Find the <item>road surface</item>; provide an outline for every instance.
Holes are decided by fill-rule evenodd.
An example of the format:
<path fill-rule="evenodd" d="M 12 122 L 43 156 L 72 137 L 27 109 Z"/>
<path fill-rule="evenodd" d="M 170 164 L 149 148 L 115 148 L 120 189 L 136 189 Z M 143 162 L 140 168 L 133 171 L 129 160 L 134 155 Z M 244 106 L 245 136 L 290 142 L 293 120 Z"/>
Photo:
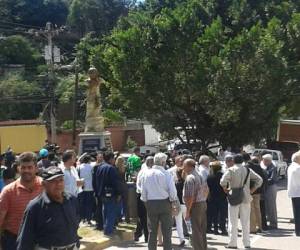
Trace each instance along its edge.
<path fill-rule="evenodd" d="M 286 181 L 284 180 L 279 182 L 278 186 L 277 203 L 279 229 L 269 231 L 265 233 L 255 235 L 251 235 L 251 250 L 300 250 L 300 237 L 294 237 L 294 224 L 290 223 L 290 219 L 292 218 L 292 209 L 291 200 L 287 196 L 286 185 Z M 208 234 L 208 250 L 224 250 L 226 245 L 228 241 L 228 237 L 224 236 L 217 236 L 212 234 Z M 140 242 L 136 242 L 132 241 L 128 242 L 124 242 L 117 246 L 113 246 L 105 249 L 110 250 L 120 250 L 124 249 L 137 250 L 146 250 L 148 245 L 143 242 L 143 237 L 141 237 Z M 179 242 L 176 231 L 173 227 L 173 235 L 172 242 L 175 249 L 193 249 L 188 243 L 185 247 L 181 248 L 177 246 Z M 242 242 L 241 237 L 239 237 L 238 245 L 239 249 L 244 249 Z M 162 247 L 158 247 L 158 250 L 162 250 Z"/>

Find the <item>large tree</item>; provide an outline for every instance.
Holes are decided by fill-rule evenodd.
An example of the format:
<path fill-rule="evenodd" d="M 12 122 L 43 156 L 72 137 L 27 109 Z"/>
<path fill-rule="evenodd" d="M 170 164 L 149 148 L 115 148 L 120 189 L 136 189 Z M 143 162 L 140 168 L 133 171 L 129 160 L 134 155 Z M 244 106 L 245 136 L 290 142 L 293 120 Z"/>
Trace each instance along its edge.
<path fill-rule="evenodd" d="M 18 35 L 12 35 L 14 36 L 2 37 L 0 40 L 0 65 L 3 64 L 21 64 L 26 66 L 27 68 L 34 69 L 38 64 L 43 62 L 41 55 L 37 49 L 35 49 L 31 42 L 27 39 L 22 36 Z"/>
<path fill-rule="evenodd" d="M 54 24 L 61 25 L 65 24 L 68 13 L 68 6 L 66 0 L 0 0 L 0 17 L 2 22 L 9 22 L 5 24 L 11 26 L 11 22 L 25 25 L 36 26 L 44 27 L 46 23 L 50 21 Z"/>
<path fill-rule="evenodd" d="M 202 1 L 190 0 L 184 1 L 150 0 L 139 10 L 131 12 L 127 18 L 123 18 L 116 29 L 99 45 L 94 48 L 92 61 L 104 75 L 111 90 L 111 103 L 118 104 L 128 116 L 148 119 L 160 131 L 172 137 L 185 135 L 188 142 L 197 141 L 201 149 L 205 150 L 211 142 L 217 141 L 224 145 L 238 146 L 272 136 L 278 120 L 280 107 L 286 103 L 298 79 L 294 71 L 293 80 L 289 65 L 298 63 L 291 55 L 289 46 L 293 43 L 299 43 L 299 37 L 294 35 L 289 43 L 286 30 L 289 25 L 295 29 L 296 21 L 285 15 L 285 10 L 295 12 L 299 6 L 296 1 Z"/>
<path fill-rule="evenodd" d="M 74 30 L 79 32 L 83 36 L 89 32 L 94 32 L 99 35 L 107 34 L 115 25 L 119 17 L 127 14 L 132 1 L 128 0 L 73 0 L 70 7 L 70 12 L 68 18 L 68 23 Z"/>
<path fill-rule="evenodd" d="M 0 107 L 1 105 L 0 114 L 0 120 L 29 119 L 34 119 L 38 117 L 40 113 L 43 109 L 42 102 L 39 100 L 45 97 L 45 93 L 39 83 L 35 81 L 29 81 L 25 80 L 23 74 L 17 74 L 13 73 L 5 76 L 0 79 Z"/>

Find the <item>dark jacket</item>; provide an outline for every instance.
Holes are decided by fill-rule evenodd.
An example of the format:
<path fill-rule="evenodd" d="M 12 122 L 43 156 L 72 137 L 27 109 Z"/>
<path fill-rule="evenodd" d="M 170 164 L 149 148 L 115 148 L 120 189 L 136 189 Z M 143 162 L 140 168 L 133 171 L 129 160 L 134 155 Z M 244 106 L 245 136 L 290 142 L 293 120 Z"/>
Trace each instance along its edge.
<path fill-rule="evenodd" d="M 79 225 L 79 213 L 78 202 L 76 198 L 71 196 L 66 196 L 62 204 L 50 200 L 46 194 L 43 193 L 29 203 L 25 211 L 22 224 L 21 225 L 17 241 L 17 250 L 34 250 L 36 245 L 48 249 L 54 246 L 66 246 L 75 243 L 79 244 L 79 237 L 77 233 Z"/>
<path fill-rule="evenodd" d="M 257 189 L 253 194 L 260 194 L 264 193 L 265 187 L 266 189 L 267 179 L 267 175 L 265 171 L 265 170 L 262 169 L 261 166 L 257 164 L 250 161 L 250 162 L 247 163 L 246 166 L 247 167 L 251 169 L 263 179 L 263 183 L 262 186 Z M 252 188 L 253 182 L 252 184 L 250 180 L 250 188 Z"/>
<path fill-rule="evenodd" d="M 92 186 L 95 193 L 96 193 L 96 178 L 97 178 L 96 176 L 98 168 L 104 163 L 100 163 L 100 164 L 95 165 L 92 170 Z"/>
<path fill-rule="evenodd" d="M 277 183 L 278 179 L 277 178 L 277 171 L 276 167 L 272 164 L 271 165 L 267 167 L 266 171 L 267 175 L 267 181 L 268 185 L 272 185 L 276 183 Z"/>
<path fill-rule="evenodd" d="M 106 192 L 110 192 L 112 194 L 112 198 L 114 198 L 117 196 L 121 195 L 122 191 L 122 188 L 120 184 L 120 181 L 118 173 L 116 167 L 113 166 L 105 162 L 99 167 L 98 167 L 96 172 L 95 179 L 95 192 L 97 197 L 105 197 Z"/>
<path fill-rule="evenodd" d="M 182 180 L 178 180 L 177 182 L 176 180 L 175 187 L 176 185 L 177 194 L 180 204 L 184 204 L 183 201 L 183 195 L 184 181 Z"/>
<path fill-rule="evenodd" d="M 223 175 L 221 171 L 220 171 L 215 174 L 210 174 L 207 179 L 207 184 L 209 188 L 209 194 L 208 201 L 222 201 L 226 200 L 226 194 L 223 189 L 221 185 L 220 186 L 220 181 Z"/>

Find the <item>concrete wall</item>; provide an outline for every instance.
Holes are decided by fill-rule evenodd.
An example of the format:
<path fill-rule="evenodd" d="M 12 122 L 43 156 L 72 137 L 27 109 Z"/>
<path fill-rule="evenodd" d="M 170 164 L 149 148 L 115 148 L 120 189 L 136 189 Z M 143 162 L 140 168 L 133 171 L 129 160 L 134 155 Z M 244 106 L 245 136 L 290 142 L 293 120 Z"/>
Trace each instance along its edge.
<path fill-rule="evenodd" d="M 105 129 L 110 132 L 111 132 L 111 138 L 113 149 L 114 151 L 118 151 L 122 152 L 126 151 L 126 142 L 128 137 L 130 136 L 133 140 L 137 142 L 138 146 L 146 145 L 145 144 L 145 133 L 144 129 L 131 130 L 127 130 L 126 127 L 118 126 L 114 127 L 109 127 Z M 79 140 L 78 136 L 76 136 L 76 144 L 75 148 L 72 144 L 72 132 L 66 131 L 62 132 L 57 134 L 57 144 L 61 147 L 60 151 L 62 152 L 67 149 L 74 149 L 77 151 L 79 144 Z M 48 134 L 48 138 L 50 141 L 51 137 L 50 133 L 48 133 Z M 77 135 L 81 132 L 77 131 Z"/>
<path fill-rule="evenodd" d="M 127 138 L 125 134 L 125 128 L 121 126 L 119 127 L 109 127 L 105 129 L 111 132 L 111 140 L 114 152 L 115 151 L 124 151 L 124 150 L 126 143 Z"/>
<path fill-rule="evenodd" d="M 126 130 L 125 133 L 126 140 L 130 135 L 131 139 L 133 139 L 137 144 L 137 146 L 141 146 L 145 145 L 145 133 L 144 129 L 140 129 L 138 130 Z M 125 142 L 126 145 L 126 141 Z"/>
<path fill-rule="evenodd" d="M 47 137 L 47 133 L 45 125 L 19 125 L 15 126 L 8 126 L 0 127 L 0 152 L 4 153 L 9 145 L 16 154 L 21 153 L 27 151 L 39 151 L 44 145 Z"/>
<path fill-rule="evenodd" d="M 161 137 L 160 133 L 157 132 L 152 126 L 153 125 L 144 124 L 145 136 L 145 145 L 158 145 L 160 140 L 160 135 Z"/>
<path fill-rule="evenodd" d="M 61 146 L 60 147 L 60 152 L 63 152 L 68 149 L 74 149 L 77 153 L 77 151 L 79 144 L 79 139 L 78 134 L 82 131 L 77 131 L 76 134 L 77 134 L 76 139 L 76 144 L 74 147 L 72 144 L 72 131 L 64 131 L 62 132 L 58 132 L 57 135 L 57 145 Z M 48 140 L 51 141 L 51 135 L 49 131 L 48 136 Z"/>

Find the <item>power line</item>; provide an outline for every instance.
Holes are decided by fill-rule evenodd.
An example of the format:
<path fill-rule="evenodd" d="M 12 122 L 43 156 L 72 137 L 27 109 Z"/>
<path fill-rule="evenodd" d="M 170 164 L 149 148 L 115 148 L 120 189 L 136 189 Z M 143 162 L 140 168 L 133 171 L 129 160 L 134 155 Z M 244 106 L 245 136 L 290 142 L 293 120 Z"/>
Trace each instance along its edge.
<path fill-rule="evenodd" d="M 1 98 L 0 101 L 0 103 L 11 104 L 13 104 L 28 103 L 35 104 L 33 103 L 40 104 L 44 103 L 49 102 L 49 98 L 32 99 L 16 99 L 18 100 L 14 99 L 6 100 Z"/>
<path fill-rule="evenodd" d="M 0 26 L 0 31 L 5 32 L 16 33 L 20 33 L 28 35 L 31 33 L 23 31 L 9 29 L 7 28 L 1 28 Z"/>
<path fill-rule="evenodd" d="M 5 24 L 1 24 L 1 20 L 0 22 L 0 26 L 5 27 L 3 28 L 14 29 L 25 29 L 22 27 L 17 27 Z"/>
<path fill-rule="evenodd" d="M 29 25 L 18 23 L 6 21 L 0 21 L 0 23 L 9 24 L 16 26 L 21 26 L 29 28 L 44 29 L 44 27 L 38 26 Z"/>
<path fill-rule="evenodd" d="M 37 94 L 35 95 L 18 95 L 6 96 L 2 96 L 1 99 L 24 99 L 39 98 L 48 98 L 45 96 L 40 95 L 42 94 L 38 95 Z"/>

